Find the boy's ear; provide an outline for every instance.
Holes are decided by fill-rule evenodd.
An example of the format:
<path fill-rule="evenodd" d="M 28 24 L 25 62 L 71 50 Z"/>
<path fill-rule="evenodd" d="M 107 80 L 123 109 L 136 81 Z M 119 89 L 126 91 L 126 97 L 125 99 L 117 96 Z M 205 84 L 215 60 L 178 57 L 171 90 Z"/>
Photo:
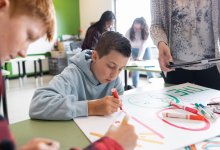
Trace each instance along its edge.
<path fill-rule="evenodd" d="M 92 53 L 92 60 L 95 61 L 97 60 L 98 56 L 98 55 L 97 51 L 93 50 Z"/>
<path fill-rule="evenodd" d="M 0 0 L 0 9 L 7 7 L 8 7 L 10 2 L 8 1 L 10 0 Z"/>

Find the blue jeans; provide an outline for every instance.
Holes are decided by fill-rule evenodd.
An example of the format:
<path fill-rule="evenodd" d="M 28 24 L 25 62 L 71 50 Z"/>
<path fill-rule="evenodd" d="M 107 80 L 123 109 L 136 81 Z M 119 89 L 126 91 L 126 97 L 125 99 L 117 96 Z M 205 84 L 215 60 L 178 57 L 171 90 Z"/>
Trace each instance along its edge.
<path fill-rule="evenodd" d="M 133 86 L 137 87 L 138 86 L 139 78 L 140 74 L 139 76 L 139 71 L 132 71 L 131 73 Z M 145 53 L 143 57 L 143 60 L 150 60 L 151 58 L 151 53 L 150 48 L 146 48 Z M 132 52 L 132 57 L 133 59 L 137 58 L 139 51 L 140 50 L 136 48 L 132 48 L 131 54 Z M 152 72 L 148 72 L 146 73 L 147 75 L 148 80 L 149 78 L 153 78 L 154 76 Z"/>

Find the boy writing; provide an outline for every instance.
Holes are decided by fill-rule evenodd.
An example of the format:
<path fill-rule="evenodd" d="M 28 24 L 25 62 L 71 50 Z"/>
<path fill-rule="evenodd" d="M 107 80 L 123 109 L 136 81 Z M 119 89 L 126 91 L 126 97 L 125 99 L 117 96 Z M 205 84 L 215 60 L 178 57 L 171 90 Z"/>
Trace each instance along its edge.
<path fill-rule="evenodd" d="M 103 115 L 108 115 L 113 113 L 117 111 L 121 104 L 120 100 L 111 96 L 111 89 L 116 88 L 119 94 L 122 94 L 124 90 L 123 89 L 122 83 L 118 76 L 120 72 L 126 64 L 129 59 L 131 52 L 131 47 L 129 41 L 119 33 L 111 31 L 108 31 L 103 34 L 98 42 L 96 47 L 94 51 L 86 50 L 82 52 L 77 54 L 70 59 L 71 63 L 61 74 L 53 78 L 48 87 L 39 89 L 34 94 L 30 107 L 30 117 L 32 118 L 54 120 L 69 120 L 80 116 Z"/>
<path fill-rule="evenodd" d="M 17 55 L 24 56 L 26 55 L 28 45 L 43 36 L 46 35 L 49 41 L 53 38 L 54 28 L 54 11 L 53 4 L 52 0 L 0 0 L 0 59 L 1 63 L 12 58 L 16 57 Z M 130 149 L 134 148 L 137 138 L 135 134 L 132 126 L 127 124 L 119 126 L 116 130 L 109 129 L 105 137 L 94 143 L 89 146 L 86 150 L 95 149 L 102 149 L 106 148 L 117 149 Z M 37 138 L 32 140 L 28 143 L 20 148 L 22 150 L 55 150 L 59 149 L 59 143 L 55 141 L 47 139 Z M 8 150 L 15 149 L 14 140 L 10 134 L 7 122 L 1 115 L 0 117 L 0 149 L 3 150 L 7 149 Z M 128 142 L 124 136 L 128 136 L 133 137 Z M 0 90 L 3 84 L 0 81 Z M 123 132 L 129 133 L 121 136 Z M 112 142 L 115 143 L 112 145 L 107 145 Z M 0 79 L 1 77 L 1 68 L 0 71 Z M 0 95 L 1 97 L 1 90 Z"/>

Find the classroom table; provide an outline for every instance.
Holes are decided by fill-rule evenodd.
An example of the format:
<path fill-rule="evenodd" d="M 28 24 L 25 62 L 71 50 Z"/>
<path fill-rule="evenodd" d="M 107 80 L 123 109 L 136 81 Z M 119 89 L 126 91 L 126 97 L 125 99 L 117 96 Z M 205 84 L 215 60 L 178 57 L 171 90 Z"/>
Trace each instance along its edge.
<path fill-rule="evenodd" d="M 38 87 L 38 80 L 37 65 L 38 62 L 39 66 L 39 72 L 40 80 L 40 84 L 43 85 L 43 68 L 42 61 L 46 59 L 47 58 L 43 55 L 37 55 L 35 56 L 31 56 L 23 57 L 25 58 L 20 57 L 13 59 L 10 60 L 5 62 L 5 66 L 4 64 L 6 71 L 8 68 L 8 64 L 11 63 L 17 63 L 18 69 L 18 75 L 21 87 L 22 85 L 22 79 L 26 77 L 27 76 L 26 69 L 26 62 L 31 61 L 35 62 L 34 63 L 34 75 L 36 83 L 36 87 Z M 22 75 L 21 73 L 22 71 Z"/>
<path fill-rule="evenodd" d="M 146 60 L 142 61 L 132 61 L 128 62 L 128 63 L 124 69 L 124 89 L 127 90 L 128 90 L 127 77 L 128 71 L 137 71 L 148 72 L 161 73 L 161 69 L 160 69 L 158 60 Z"/>
<path fill-rule="evenodd" d="M 41 137 L 53 139 L 60 142 L 61 146 L 61 150 L 67 150 L 71 148 L 71 147 L 75 147 L 82 148 L 87 146 L 90 142 L 87 138 L 79 128 L 74 121 L 70 120 L 71 121 L 53 121 L 33 120 L 30 119 L 16 123 L 10 125 L 10 128 L 16 140 L 17 146 L 19 147 L 23 145 L 28 141 L 33 138 L 36 137 Z"/>
<path fill-rule="evenodd" d="M 73 120 L 67 121 L 53 121 L 35 120 L 30 119 L 16 123 L 10 125 L 10 128 L 16 140 L 18 146 L 24 145 L 26 142 L 35 137 L 41 137 L 53 139 L 59 141 L 61 145 L 61 150 L 65 150 L 69 149 L 74 146 L 75 147 L 77 147 L 82 148 L 87 146 L 90 142 L 80 129 Z M 126 91 L 125 94 L 133 94 L 139 92 L 143 92 L 151 90 L 156 90 L 161 89 L 168 86 L 172 86 L 169 84 L 163 84 L 159 86 L 148 85 Z"/>

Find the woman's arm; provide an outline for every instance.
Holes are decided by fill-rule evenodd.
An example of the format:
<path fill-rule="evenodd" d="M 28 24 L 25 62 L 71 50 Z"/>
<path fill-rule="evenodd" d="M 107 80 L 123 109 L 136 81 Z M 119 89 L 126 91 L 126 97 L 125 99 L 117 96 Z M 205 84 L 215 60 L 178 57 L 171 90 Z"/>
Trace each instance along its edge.
<path fill-rule="evenodd" d="M 151 37 L 155 45 L 158 46 L 159 42 L 163 41 L 164 42 L 167 44 L 168 44 L 168 41 L 167 36 L 165 32 L 165 30 L 162 23 L 162 17 L 160 4 L 160 0 L 151 0 L 151 24 L 150 31 Z"/>

